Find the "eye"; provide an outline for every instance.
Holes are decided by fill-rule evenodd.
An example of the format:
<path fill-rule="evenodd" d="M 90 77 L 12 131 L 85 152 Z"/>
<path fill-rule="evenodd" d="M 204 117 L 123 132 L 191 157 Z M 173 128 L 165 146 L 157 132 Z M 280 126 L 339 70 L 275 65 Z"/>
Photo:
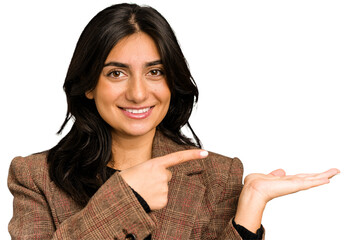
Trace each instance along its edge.
<path fill-rule="evenodd" d="M 163 75 L 163 71 L 159 69 L 152 69 L 154 70 L 150 70 L 148 74 L 148 75 L 153 76 L 159 76 Z"/>
<path fill-rule="evenodd" d="M 107 75 L 109 77 L 115 78 L 119 78 L 125 76 L 125 75 L 122 71 L 116 70 L 112 70 L 114 71 L 110 71 Z"/>

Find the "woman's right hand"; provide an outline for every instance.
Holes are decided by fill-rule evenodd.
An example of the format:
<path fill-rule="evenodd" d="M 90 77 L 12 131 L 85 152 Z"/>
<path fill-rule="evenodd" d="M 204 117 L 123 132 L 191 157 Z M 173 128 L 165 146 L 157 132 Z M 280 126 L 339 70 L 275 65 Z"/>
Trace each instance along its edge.
<path fill-rule="evenodd" d="M 200 159 L 207 157 L 208 153 L 207 151 L 199 149 L 195 149 L 191 150 L 187 150 L 176 152 L 160 157 L 152 159 L 122 171 L 120 173 L 125 182 L 141 196 L 148 204 L 151 210 L 163 209 L 167 204 L 168 200 L 168 184 L 171 179 L 172 175 L 170 171 L 166 168 L 191 160 Z"/>

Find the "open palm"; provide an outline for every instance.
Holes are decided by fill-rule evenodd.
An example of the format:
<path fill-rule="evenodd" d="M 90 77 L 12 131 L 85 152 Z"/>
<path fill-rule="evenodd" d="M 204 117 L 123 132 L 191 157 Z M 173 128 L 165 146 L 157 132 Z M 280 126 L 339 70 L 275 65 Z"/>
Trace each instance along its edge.
<path fill-rule="evenodd" d="M 308 174 L 286 175 L 285 171 L 281 169 L 276 170 L 268 174 L 260 174 L 258 173 L 250 174 L 245 178 L 244 183 L 244 188 L 251 188 L 254 192 L 258 194 L 260 198 L 264 200 L 265 203 L 275 198 L 282 196 L 311 188 L 325 184 L 329 182 L 331 177 L 339 173 L 338 169 L 333 168 L 321 173 Z"/>

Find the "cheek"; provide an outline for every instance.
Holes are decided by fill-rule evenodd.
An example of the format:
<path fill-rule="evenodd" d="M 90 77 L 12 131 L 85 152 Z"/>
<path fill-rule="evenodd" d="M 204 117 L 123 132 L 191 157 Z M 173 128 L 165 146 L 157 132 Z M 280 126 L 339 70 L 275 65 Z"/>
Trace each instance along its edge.
<path fill-rule="evenodd" d="M 104 103 L 102 104 L 114 102 L 121 93 L 118 91 L 122 88 L 116 87 L 111 84 L 104 83 L 99 81 L 99 83 L 95 90 L 94 94 L 94 98 L 96 103 L 99 104 Z"/>
<path fill-rule="evenodd" d="M 169 105 L 170 103 L 171 95 L 170 90 L 167 85 L 168 84 L 163 84 L 162 86 L 157 89 L 158 90 L 157 93 L 159 99 L 161 99 L 162 103 L 165 105 Z"/>
<path fill-rule="evenodd" d="M 163 100 L 166 105 L 169 105 L 170 103 L 171 95 L 169 90 L 167 90 L 167 91 L 163 93 Z"/>
<path fill-rule="evenodd" d="M 168 112 L 170 104 L 171 96 L 170 94 L 163 94 L 162 97 L 161 101 L 162 103 L 161 102 L 162 106 L 162 114 L 165 118 L 165 116 Z"/>

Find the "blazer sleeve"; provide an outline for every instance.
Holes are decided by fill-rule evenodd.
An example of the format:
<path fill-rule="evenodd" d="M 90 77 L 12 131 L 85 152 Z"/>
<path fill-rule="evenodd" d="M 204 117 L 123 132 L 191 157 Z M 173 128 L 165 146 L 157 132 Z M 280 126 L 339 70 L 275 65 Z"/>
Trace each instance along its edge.
<path fill-rule="evenodd" d="M 149 235 L 155 226 L 154 220 L 143 209 L 132 192 L 131 188 L 127 185 L 118 173 L 115 173 L 107 182 L 103 184 L 90 200 L 85 207 L 68 218 L 60 224 L 55 224 L 56 209 L 51 209 L 51 200 L 47 194 L 49 191 L 49 180 L 44 179 L 49 175 L 38 173 L 42 171 L 34 169 L 34 164 L 28 161 L 24 158 L 18 157 L 13 160 L 10 167 L 8 179 L 8 186 L 14 197 L 13 208 L 13 216 L 9 224 L 9 231 L 12 239 L 125 239 L 127 235 L 133 235 L 140 239 L 142 239 Z M 56 199 L 56 201 L 62 201 L 62 199 Z"/>
<path fill-rule="evenodd" d="M 223 240 L 228 240 L 232 239 L 236 240 L 244 240 L 235 228 L 232 222 L 236 212 L 239 197 L 243 186 L 242 182 L 243 174 L 243 166 L 241 161 L 237 158 L 233 158 L 229 170 L 226 175 L 227 175 L 227 180 L 224 189 L 220 195 L 220 199 L 216 205 L 208 228 L 218 229 L 215 231 L 220 233 L 219 234 L 216 239 Z M 264 233 L 261 239 L 265 239 Z"/>

